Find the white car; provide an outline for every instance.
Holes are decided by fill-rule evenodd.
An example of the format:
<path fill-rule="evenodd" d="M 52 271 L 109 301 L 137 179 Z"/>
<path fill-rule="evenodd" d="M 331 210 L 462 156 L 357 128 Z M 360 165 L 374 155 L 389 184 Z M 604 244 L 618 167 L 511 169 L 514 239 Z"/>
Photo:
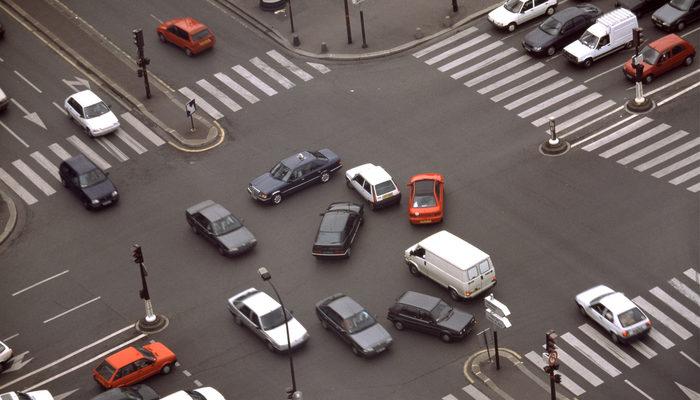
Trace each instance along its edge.
<path fill-rule="evenodd" d="M 286 351 L 288 347 L 288 341 L 285 323 L 284 313 L 280 304 L 267 294 L 254 288 L 250 288 L 229 298 L 227 302 L 227 307 L 232 314 L 236 323 L 247 327 L 267 343 L 268 348 L 272 351 Z M 292 349 L 302 345 L 310 338 L 307 331 L 294 317 L 287 308 L 286 313 L 288 318 L 289 340 Z"/>
<path fill-rule="evenodd" d="M 89 136 L 94 137 L 106 135 L 117 130 L 121 126 L 116 116 L 110 109 L 95 93 L 90 90 L 86 90 L 74 94 L 68 97 L 64 102 L 64 106 L 69 118 L 77 122 L 85 131 Z"/>
<path fill-rule="evenodd" d="M 577 295 L 575 300 L 581 313 L 590 317 L 597 323 L 609 334 L 612 341 L 616 343 L 626 341 L 647 334 L 653 325 L 648 317 L 629 299 L 623 294 L 615 291 L 603 285 L 599 285 Z"/>
<path fill-rule="evenodd" d="M 203 387 L 192 390 L 181 390 L 161 398 L 161 400 L 225 400 L 224 396 L 217 390 L 211 387 Z"/>
<path fill-rule="evenodd" d="M 0 111 L 3 111 L 7 109 L 9 103 L 9 99 L 2 89 L 0 89 Z"/>
<path fill-rule="evenodd" d="M 7 367 L 11 358 L 12 358 L 13 353 L 12 349 L 1 341 L 0 342 L 0 371 L 1 371 Z"/>
<path fill-rule="evenodd" d="M 515 30 L 517 26 L 542 15 L 546 15 L 551 16 L 555 11 L 558 3 L 557 0 L 507 0 L 503 5 L 491 11 L 488 15 L 488 20 L 497 27 L 502 29 L 506 29 L 511 32 Z"/>
<path fill-rule="evenodd" d="M 371 210 L 400 202 L 401 193 L 389 174 L 380 166 L 376 166 L 369 163 L 352 168 L 346 172 L 346 182 L 347 186 L 357 191 L 369 203 Z"/>
<path fill-rule="evenodd" d="M 37 390 L 39 391 L 25 392 L 9 392 L 0 394 L 0 400 L 53 400 L 53 397 L 48 390 Z"/>

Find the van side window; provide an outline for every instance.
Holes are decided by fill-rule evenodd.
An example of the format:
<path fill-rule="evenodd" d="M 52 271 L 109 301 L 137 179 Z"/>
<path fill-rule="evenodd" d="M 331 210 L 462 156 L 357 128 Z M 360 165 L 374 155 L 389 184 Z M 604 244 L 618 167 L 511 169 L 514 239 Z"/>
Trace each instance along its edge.
<path fill-rule="evenodd" d="M 609 44 L 610 43 L 610 39 L 608 35 L 602 36 L 598 44 L 598 48 L 602 48 L 604 46 Z"/>
<path fill-rule="evenodd" d="M 415 256 L 420 258 L 424 258 L 425 256 L 425 249 L 421 247 L 417 247 L 416 249 L 411 252 L 411 254 Z"/>
<path fill-rule="evenodd" d="M 478 275 L 476 266 L 472 267 L 467 270 L 468 280 L 472 280 L 476 278 Z"/>
<path fill-rule="evenodd" d="M 485 260 L 478 264 L 480 274 L 483 274 L 487 272 L 491 269 L 489 264 L 488 260 Z"/>

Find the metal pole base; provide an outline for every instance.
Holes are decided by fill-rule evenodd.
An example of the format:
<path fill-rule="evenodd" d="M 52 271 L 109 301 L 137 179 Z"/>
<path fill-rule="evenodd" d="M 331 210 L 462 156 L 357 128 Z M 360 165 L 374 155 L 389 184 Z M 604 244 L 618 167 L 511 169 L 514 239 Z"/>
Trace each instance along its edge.
<path fill-rule="evenodd" d="M 629 112 L 638 113 L 643 113 L 648 111 L 652 109 L 654 105 L 653 100 L 648 96 L 641 99 L 636 98 L 628 100 L 626 104 L 626 108 Z"/>
<path fill-rule="evenodd" d="M 559 139 L 555 140 L 548 139 L 544 143 L 540 145 L 539 150 L 543 155 L 552 156 L 556 156 L 561 155 L 565 153 L 570 149 L 570 145 L 567 141 Z"/>
<path fill-rule="evenodd" d="M 292 43 L 294 47 L 296 47 L 300 46 L 300 40 L 298 34 L 294 34 Z"/>
<path fill-rule="evenodd" d="M 155 319 L 152 321 L 148 321 L 145 317 L 138 320 L 135 324 L 135 329 L 142 333 L 154 333 L 159 332 L 163 330 L 168 326 L 169 322 L 168 318 L 162 315 L 155 315 Z"/>

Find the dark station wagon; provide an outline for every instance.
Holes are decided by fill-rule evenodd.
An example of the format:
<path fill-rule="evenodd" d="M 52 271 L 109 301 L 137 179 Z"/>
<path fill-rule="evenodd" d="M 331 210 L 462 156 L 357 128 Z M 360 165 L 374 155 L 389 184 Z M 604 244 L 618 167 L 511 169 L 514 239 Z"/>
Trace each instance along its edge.
<path fill-rule="evenodd" d="M 359 205 L 351 202 L 337 202 L 329 205 L 325 212 L 321 214 L 323 216 L 315 242 L 312 248 L 312 255 L 319 257 L 349 257 L 352 245 L 363 221 L 363 205 Z"/>
<path fill-rule="evenodd" d="M 119 199 L 119 194 L 116 188 L 109 178 L 107 173 L 103 172 L 102 170 L 83 154 L 79 154 L 62 162 L 59 167 L 59 173 L 62 184 L 76 195 L 87 209 L 95 209 L 107 206 L 116 203 Z"/>
<path fill-rule="evenodd" d="M 237 255 L 248 251 L 255 247 L 257 243 L 255 238 L 251 232 L 243 225 L 241 221 L 230 212 L 222 206 L 210 200 L 206 200 L 188 208 L 185 213 L 187 221 L 194 233 L 202 236 L 214 244 L 222 255 Z"/>

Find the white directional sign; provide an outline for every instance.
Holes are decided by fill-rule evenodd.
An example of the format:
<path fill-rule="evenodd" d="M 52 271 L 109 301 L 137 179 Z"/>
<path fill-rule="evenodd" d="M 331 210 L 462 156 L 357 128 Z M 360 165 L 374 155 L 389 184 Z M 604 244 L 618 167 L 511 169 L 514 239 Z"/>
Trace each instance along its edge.
<path fill-rule="evenodd" d="M 33 360 L 33 358 L 23 359 L 30 352 L 26 351 L 16 355 L 10 360 L 11 365 L 1 373 L 7 373 L 17 371 L 24 367 L 26 365 Z"/>
<path fill-rule="evenodd" d="M 195 99 L 191 99 L 186 105 L 187 118 L 188 117 L 190 117 L 197 109 L 195 101 Z"/>
<path fill-rule="evenodd" d="M 501 316 L 494 312 L 490 308 L 486 308 L 485 312 L 485 316 L 487 320 L 491 321 L 497 328 L 501 329 L 505 329 L 511 327 L 512 325 L 508 319 L 508 318 Z"/>
<path fill-rule="evenodd" d="M 78 92 L 77 86 L 83 86 L 87 88 L 88 89 L 90 89 L 89 81 L 83 78 L 74 76 L 76 80 L 72 81 L 66 79 L 62 79 L 63 82 L 70 87 L 73 91 Z"/>
<path fill-rule="evenodd" d="M 15 99 L 11 97 L 11 101 L 25 114 L 24 118 L 30 121 L 46 130 L 47 129 L 45 125 L 39 116 L 36 112 L 31 112 L 31 113 L 24 107 Z"/>
<path fill-rule="evenodd" d="M 493 294 L 490 294 L 484 298 L 484 302 L 487 309 L 491 309 L 495 313 L 502 317 L 506 317 L 511 314 L 507 306 L 494 298 Z"/>

